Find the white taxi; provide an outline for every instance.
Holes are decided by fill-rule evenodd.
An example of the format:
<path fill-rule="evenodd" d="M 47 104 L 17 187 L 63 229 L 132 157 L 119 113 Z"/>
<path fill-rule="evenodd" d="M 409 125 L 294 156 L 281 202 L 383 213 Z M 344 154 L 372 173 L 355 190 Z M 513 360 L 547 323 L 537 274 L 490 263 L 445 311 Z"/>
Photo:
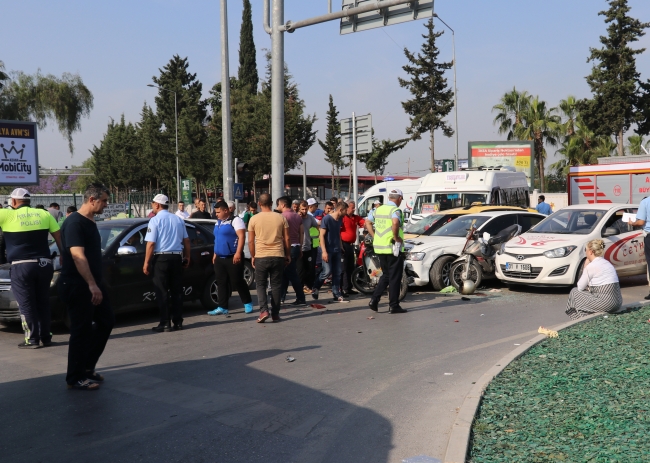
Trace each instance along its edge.
<path fill-rule="evenodd" d="M 632 227 L 622 220 L 625 213 L 636 214 L 638 205 L 614 204 L 609 203 L 568 206 L 552 214 L 528 231 L 506 243 L 503 252 L 496 257 L 496 277 L 508 283 L 548 286 L 574 285 L 581 275 L 585 260 L 585 247 L 587 242 L 594 239 L 603 239 L 606 245 L 604 257 L 612 263 L 616 269 L 619 277 L 646 273 L 646 262 L 644 254 L 644 238 L 641 227 Z"/>

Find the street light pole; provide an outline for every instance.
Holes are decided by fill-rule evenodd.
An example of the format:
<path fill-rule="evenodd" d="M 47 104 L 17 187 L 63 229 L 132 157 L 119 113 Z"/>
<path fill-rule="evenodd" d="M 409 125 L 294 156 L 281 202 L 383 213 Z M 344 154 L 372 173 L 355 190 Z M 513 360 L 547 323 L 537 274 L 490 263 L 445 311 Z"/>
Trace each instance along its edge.
<path fill-rule="evenodd" d="M 175 127 L 175 134 L 176 156 L 176 172 L 177 194 L 177 202 L 181 200 L 180 187 L 179 159 L 178 146 L 178 132 L 177 109 L 177 92 L 160 87 L 152 84 L 146 85 L 149 87 L 157 88 L 161 90 L 169 92 L 174 94 L 174 103 Z"/>
<path fill-rule="evenodd" d="M 222 102 L 221 106 L 222 112 L 222 146 L 223 168 L 223 196 L 225 201 L 231 201 L 233 198 L 233 188 L 232 141 L 230 94 L 229 58 L 228 37 L 227 1 L 221 0 L 221 64 Z"/>
<path fill-rule="evenodd" d="M 458 124 L 458 109 L 456 80 L 456 72 L 457 68 L 456 66 L 455 43 L 455 31 L 434 12 L 433 16 L 440 20 L 452 33 L 452 49 L 453 57 L 454 79 L 454 98 L 455 120 L 455 142 L 456 146 L 455 153 L 455 169 L 458 170 L 459 168 L 458 161 L 459 163 L 459 147 Z"/>

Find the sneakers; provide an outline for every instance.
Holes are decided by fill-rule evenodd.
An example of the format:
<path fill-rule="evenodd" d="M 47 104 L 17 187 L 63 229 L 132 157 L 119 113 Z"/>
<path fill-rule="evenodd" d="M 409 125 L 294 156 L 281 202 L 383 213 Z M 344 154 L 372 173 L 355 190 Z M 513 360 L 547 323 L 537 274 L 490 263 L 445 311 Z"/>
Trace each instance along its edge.
<path fill-rule="evenodd" d="M 86 390 L 90 391 L 99 389 L 99 384 L 95 382 L 91 382 L 90 380 L 86 379 L 82 379 L 72 384 L 68 384 L 67 387 L 69 389 L 82 390 Z"/>
<path fill-rule="evenodd" d="M 207 314 L 212 316 L 216 315 L 220 315 L 224 314 L 224 315 L 229 313 L 227 309 L 224 309 L 220 307 L 217 307 L 217 308 L 211 311 L 207 312 Z"/>
<path fill-rule="evenodd" d="M 350 300 L 342 296 L 338 296 L 333 298 L 333 302 L 342 303 L 349 303 L 350 301 Z"/>
<path fill-rule="evenodd" d="M 101 374 L 97 373 L 94 371 L 87 371 L 86 374 L 88 380 L 95 382 L 103 382 L 105 378 Z"/>
<path fill-rule="evenodd" d="M 258 323 L 263 323 L 269 318 L 269 314 L 268 311 L 263 311 L 260 315 L 257 320 Z"/>
<path fill-rule="evenodd" d="M 317 289 L 313 289 L 312 294 L 311 294 L 313 299 L 316 300 L 318 300 L 319 294 L 319 290 Z"/>
<path fill-rule="evenodd" d="M 18 348 L 21 349 L 36 349 L 40 348 L 40 344 L 33 344 L 26 341 L 23 342 L 19 344 L 18 343 Z"/>
<path fill-rule="evenodd" d="M 245 312 L 247 314 L 248 314 L 252 313 L 254 309 L 253 308 L 253 304 L 251 303 L 246 303 L 248 304 L 244 304 Z"/>
<path fill-rule="evenodd" d="M 152 331 L 160 333 L 161 332 L 171 332 L 172 330 L 171 326 L 169 324 L 165 324 L 161 323 L 157 326 L 152 328 Z"/>

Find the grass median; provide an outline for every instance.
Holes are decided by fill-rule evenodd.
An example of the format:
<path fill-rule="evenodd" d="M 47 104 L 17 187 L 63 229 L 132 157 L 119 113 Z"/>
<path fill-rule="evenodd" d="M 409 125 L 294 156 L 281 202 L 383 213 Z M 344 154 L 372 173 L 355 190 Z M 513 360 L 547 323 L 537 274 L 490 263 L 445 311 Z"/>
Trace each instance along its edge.
<path fill-rule="evenodd" d="M 469 456 L 471 463 L 522 462 L 650 462 L 650 305 L 626 314 L 602 316 L 559 332 L 559 338 L 550 338 L 532 348 L 523 356 L 509 365 L 487 388 L 473 425 Z"/>

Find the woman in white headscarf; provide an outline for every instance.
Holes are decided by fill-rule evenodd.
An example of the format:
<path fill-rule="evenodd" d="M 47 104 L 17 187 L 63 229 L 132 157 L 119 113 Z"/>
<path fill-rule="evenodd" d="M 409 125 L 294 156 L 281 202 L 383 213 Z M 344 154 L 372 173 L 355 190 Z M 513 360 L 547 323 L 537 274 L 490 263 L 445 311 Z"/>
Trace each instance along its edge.
<path fill-rule="evenodd" d="M 586 246 L 586 254 L 587 260 L 581 276 L 577 284 L 577 288 L 572 289 L 567 305 L 566 313 L 570 318 L 575 319 L 595 313 L 617 312 L 622 307 L 622 297 L 617 274 L 615 269 L 611 263 L 602 257 L 605 247 L 603 240 L 597 239 L 588 242 Z"/>

